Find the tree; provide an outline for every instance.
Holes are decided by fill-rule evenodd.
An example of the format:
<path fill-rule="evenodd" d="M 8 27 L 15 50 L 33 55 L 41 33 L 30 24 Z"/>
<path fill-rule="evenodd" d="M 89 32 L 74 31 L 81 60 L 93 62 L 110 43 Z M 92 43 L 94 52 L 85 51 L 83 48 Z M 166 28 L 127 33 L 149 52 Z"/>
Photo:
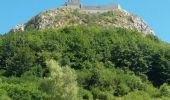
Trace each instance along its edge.
<path fill-rule="evenodd" d="M 30 67 L 33 67 L 35 59 L 35 56 L 33 52 L 27 47 L 19 47 L 21 48 L 16 48 L 15 52 L 14 50 L 14 55 L 6 59 L 6 70 L 7 68 L 6 73 L 6 75 L 9 76 L 13 75 L 18 76 L 22 75 L 22 74 L 30 69 L 32 68 Z"/>
<path fill-rule="evenodd" d="M 76 79 L 76 75 L 75 73 L 71 68 L 67 67 L 60 67 L 58 63 L 53 60 L 51 60 L 47 62 L 47 66 L 48 66 L 50 72 L 50 76 L 44 79 L 46 80 L 42 82 L 41 86 L 42 90 L 46 91 L 49 96 L 49 100 L 77 100 L 78 98 L 78 89 Z"/>
<path fill-rule="evenodd" d="M 148 71 L 148 76 L 151 81 L 152 81 L 155 86 L 159 86 L 166 82 L 169 83 L 170 83 L 170 61 L 165 58 L 165 57 L 160 54 L 155 54 L 153 57 L 152 67 L 151 68 L 149 72 Z"/>

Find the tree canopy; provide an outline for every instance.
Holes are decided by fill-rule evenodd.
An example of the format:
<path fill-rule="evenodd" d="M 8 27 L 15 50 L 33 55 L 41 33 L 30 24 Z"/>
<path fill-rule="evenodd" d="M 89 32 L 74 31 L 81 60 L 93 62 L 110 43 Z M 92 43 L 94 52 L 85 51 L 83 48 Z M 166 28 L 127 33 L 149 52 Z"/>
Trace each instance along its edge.
<path fill-rule="evenodd" d="M 169 92 L 170 76 L 170 44 L 163 42 L 153 35 L 144 35 L 136 31 L 122 28 L 110 28 L 112 27 L 105 28 L 98 26 L 71 26 L 58 29 L 42 30 L 36 31 L 36 30 L 13 33 L 10 33 L 0 36 L 0 98 L 5 98 L 11 100 L 19 100 L 17 99 L 24 100 L 76 100 L 86 99 L 89 100 L 95 99 L 104 100 L 116 100 L 122 97 L 122 100 L 137 99 L 141 98 L 141 100 L 147 98 L 147 100 L 154 99 L 160 99 L 165 100 L 169 98 L 170 90 Z"/>

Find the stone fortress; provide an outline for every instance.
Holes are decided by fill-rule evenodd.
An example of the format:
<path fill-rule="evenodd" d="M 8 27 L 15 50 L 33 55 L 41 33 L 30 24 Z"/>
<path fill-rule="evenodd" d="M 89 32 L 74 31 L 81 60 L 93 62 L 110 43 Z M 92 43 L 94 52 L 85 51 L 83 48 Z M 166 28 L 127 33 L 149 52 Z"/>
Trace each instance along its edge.
<path fill-rule="evenodd" d="M 85 6 L 80 3 L 80 0 L 68 0 L 65 4 L 64 6 L 70 8 L 74 9 L 78 9 L 85 12 L 92 13 L 102 13 L 115 10 L 121 9 L 121 6 L 118 4 L 113 4 L 115 3 L 103 6 Z"/>

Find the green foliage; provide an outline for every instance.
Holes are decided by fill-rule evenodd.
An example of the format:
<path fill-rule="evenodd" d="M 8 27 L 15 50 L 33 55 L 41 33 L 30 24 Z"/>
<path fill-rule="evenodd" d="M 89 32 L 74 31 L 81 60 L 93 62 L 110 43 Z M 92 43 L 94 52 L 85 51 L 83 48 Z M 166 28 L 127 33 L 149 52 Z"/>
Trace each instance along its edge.
<path fill-rule="evenodd" d="M 35 59 L 35 56 L 34 51 L 31 50 L 28 45 L 26 41 L 26 38 L 22 36 L 12 36 L 10 35 L 8 36 L 4 39 L 2 41 L 2 45 L 1 49 L 2 48 L 0 52 L 2 55 L 0 56 L 1 60 L 1 67 L 6 69 L 6 75 L 9 76 L 14 75 L 19 76 L 25 72 L 25 71 L 29 70 L 29 67 L 32 67 L 34 63 Z"/>
<path fill-rule="evenodd" d="M 99 100 L 113 100 L 114 98 L 114 96 L 110 93 L 106 91 L 101 91 L 101 90 L 97 88 L 93 88 L 95 89 L 92 89 L 92 94 L 93 92 L 94 98 L 96 100 L 96 99 Z"/>
<path fill-rule="evenodd" d="M 170 97 L 170 86 L 167 85 L 169 84 L 164 83 L 166 84 L 163 84 L 160 88 L 160 93 L 162 97 Z"/>
<path fill-rule="evenodd" d="M 121 28 L 105 28 L 98 26 L 72 26 L 59 29 L 35 31 L 27 31 L 15 33 L 11 33 L 0 36 L 0 75 L 3 80 L 0 85 L 0 98 L 19 100 L 28 100 L 32 99 L 35 100 L 52 99 L 67 100 L 68 98 L 73 100 L 82 99 L 94 100 L 97 99 L 106 100 L 123 99 L 127 100 L 131 98 L 139 100 L 148 100 L 152 99 L 156 100 L 169 98 L 170 70 L 170 45 L 163 42 L 153 35 L 149 35 L 143 36 L 142 34 L 135 31 Z M 115 13 L 108 12 L 100 16 L 108 21 L 114 21 L 114 19 L 108 19 L 107 16 L 119 16 L 119 12 Z M 91 25 L 95 24 L 95 17 L 88 16 L 88 18 L 81 21 L 91 23 Z M 79 17 L 87 15 L 75 15 Z M 49 61 L 49 59 L 53 59 L 56 61 Z M 71 66 L 69 67 L 59 67 L 61 66 Z"/>
<path fill-rule="evenodd" d="M 4 81 L 0 83 L 0 96 L 1 100 L 42 100 L 46 99 L 47 95 L 38 89 L 38 85 L 36 83 L 29 81 L 30 82 L 24 81 L 22 81 L 20 77 L 20 79 L 14 78 L 8 78 L 10 79 L 3 78 L 2 81 Z M 11 79 L 10 80 L 10 81 L 7 80 Z"/>
<path fill-rule="evenodd" d="M 130 89 L 129 88 L 126 84 L 120 83 L 122 84 L 119 84 L 116 88 L 114 95 L 117 96 L 123 96 L 129 93 Z"/>
<path fill-rule="evenodd" d="M 91 92 L 82 88 L 80 88 L 79 91 L 80 99 L 83 100 L 93 100 L 93 96 Z"/>
<path fill-rule="evenodd" d="M 48 94 L 49 96 L 48 100 L 77 100 L 78 98 L 78 89 L 77 85 L 76 78 L 74 71 L 68 67 L 64 67 L 62 68 L 53 60 L 51 60 L 47 62 L 47 66 L 49 67 L 50 72 L 50 76 L 43 81 L 41 85 L 42 90 Z"/>
<path fill-rule="evenodd" d="M 125 96 L 123 100 L 152 100 L 150 96 L 145 92 L 139 91 L 134 91 L 136 92 L 129 93 L 129 94 Z"/>
<path fill-rule="evenodd" d="M 21 47 L 23 48 L 17 48 L 17 49 L 12 57 L 11 57 L 7 59 L 6 60 L 6 69 L 7 67 L 6 75 L 9 76 L 14 75 L 19 76 L 25 72 L 29 70 L 29 68 L 33 66 L 35 60 L 34 59 L 34 54 L 28 49 L 30 48 Z"/>
<path fill-rule="evenodd" d="M 152 79 L 153 83 L 153 84 L 158 85 L 160 85 L 164 83 L 165 82 L 169 83 L 170 82 L 169 78 L 170 76 L 169 72 L 170 74 L 170 69 L 169 71 L 170 67 L 170 60 L 169 60 L 160 54 L 155 54 L 157 55 L 154 55 L 152 64 L 151 71 L 147 74 L 151 77 L 149 77 L 151 81 Z"/>
<path fill-rule="evenodd" d="M 6 91 L 2 89 L 0 89 L 0 100 L 12 100 L 8 95 Z"/>

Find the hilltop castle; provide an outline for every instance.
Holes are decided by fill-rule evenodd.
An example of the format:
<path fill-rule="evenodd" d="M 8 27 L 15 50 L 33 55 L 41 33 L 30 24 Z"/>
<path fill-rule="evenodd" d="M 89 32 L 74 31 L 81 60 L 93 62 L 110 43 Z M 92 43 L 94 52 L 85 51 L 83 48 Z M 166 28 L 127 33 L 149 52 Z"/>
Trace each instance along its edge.
<path fill-rule="evenodd" d="M 68 0 L 68 2 L 66 2 L 64 6 L 67 7 L 75 9 L 80 9 L 82 11 L 92 13 L 102 13 L 114 10 L 121 9 L 120 5 L 118 4 L 113 4 L 102 6 L 87 6 L 81 5 L 80 0 Z"/>

